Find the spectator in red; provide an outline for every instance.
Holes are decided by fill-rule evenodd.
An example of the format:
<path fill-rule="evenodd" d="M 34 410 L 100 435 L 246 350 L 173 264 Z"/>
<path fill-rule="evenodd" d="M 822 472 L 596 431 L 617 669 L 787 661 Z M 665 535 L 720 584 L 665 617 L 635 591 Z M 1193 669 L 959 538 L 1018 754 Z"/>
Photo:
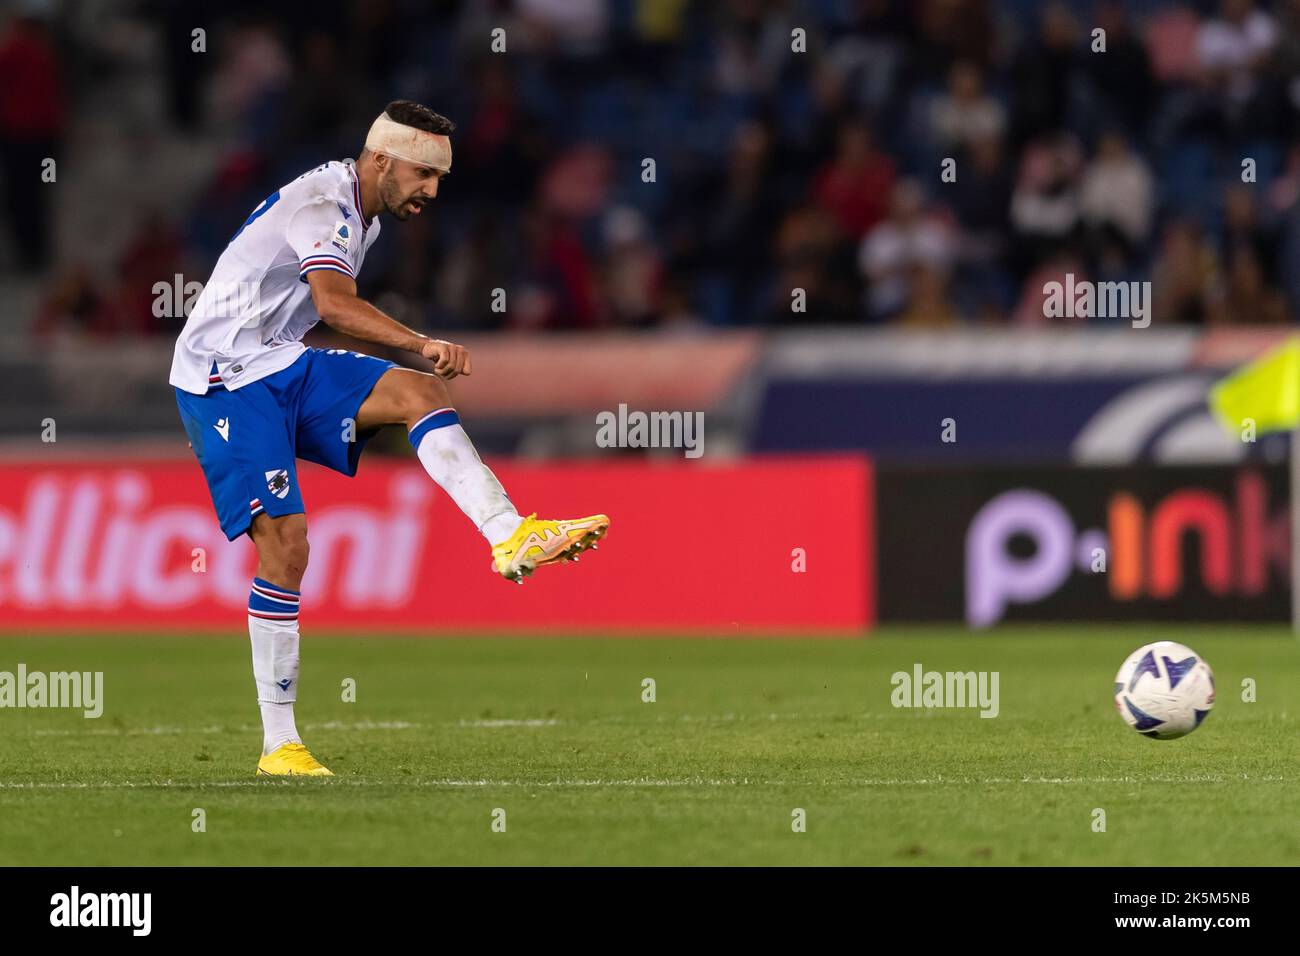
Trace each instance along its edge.
<path fill-rule="evenodd" d="M 115 292 L 117 320 L 110 333 L 139 336 L 176 333 L 184 323 L 183 302 L 177 302 L 162 316 L 156 315 L 157 286 L 159 282 L 174 284 L 185 274 L 184 246 L 178 233 L 160 211 L 153 211 L 140 222 L 124 251 L 118 269 L 118 283 Z"/>
<path fill-rule="evenodd" d="M 42 181 L 43 161 L 56 158 L 64 126 L 65 110 L 56 51 L 45 25 L 37 14 L 25 10 L 10 20 L 0 35 L 0 171 L 11 239 L 21 268 L 28 273 L 44 269 L 51 259 L 51 233 L 50 192 L 55 186 Z"/>
<path fill-rule="evenodd" d="M 572 220 L 553 213 L 535 210 L 529 214 L 525 229 L 527 248 L 525 275 L 519 306 L 509 310 L 510 324 L 517 329 L 582 329 L 601 325 L 597 302 L 596 277 L 594 267 L 581 241 L 576 224 Z"/>
<path fill-rule="evenodd" d="M 875 149 L 871 132 L 866 124 L 857 121 L 846 123 L 841 129 L 835 158 L 818 173 L 814 187 L 814 200 L 834 217 L 845 239 L 855 243 L 886 217 L 896 173 L 894 164 L 887 155 Z"/>

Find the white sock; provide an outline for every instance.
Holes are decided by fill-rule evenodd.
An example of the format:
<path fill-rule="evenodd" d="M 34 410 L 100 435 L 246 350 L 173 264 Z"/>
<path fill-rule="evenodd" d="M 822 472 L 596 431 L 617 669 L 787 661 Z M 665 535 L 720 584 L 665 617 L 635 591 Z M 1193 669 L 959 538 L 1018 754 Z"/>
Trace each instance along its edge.
<path fill-rule="evenodd" d="M 262 718 L 264 733 L 263 754 L 269 754 L 285 743 L 302 743 L 296 727 L 293 702 L 278 703 L 261 701 L 259 705 Z"/>
<path fill-rule="evenodd" d="M 411 429 L 409 437 L 425 470 L 438 485 L 442 487 L 491 544 L 497 544 L 509 538 L 522 522 L 517 510 L 492 472 L 482 462 L 453 409 L 448 408 L 432 411 Z"/>
<path fill-rule="evenodd" d="M 298 619 L 299 593 L 255 577 L 250 595 L 248 618 L 254 675 L 264 732 L 263 753 L 267 754 L 285 743 L 302 743 L 295 724 L 293 705 L 296 699 L 299 669 L 299 630 Z"/>

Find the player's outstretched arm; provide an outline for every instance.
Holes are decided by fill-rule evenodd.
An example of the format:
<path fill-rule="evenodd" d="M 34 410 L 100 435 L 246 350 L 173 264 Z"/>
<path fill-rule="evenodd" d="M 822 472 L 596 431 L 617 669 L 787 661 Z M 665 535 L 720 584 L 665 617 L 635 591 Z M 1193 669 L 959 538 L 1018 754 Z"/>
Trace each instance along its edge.
<path fill-rule="evenodd" d="M 420 334 L 400 323 L 358 296 L 354 280 L 343 273 L 331 270 L 317 270 L 307 274 L 314 306 L 323 321 L 335 330 L 367 342 L 412 351 L 434 362 L 434 371 L 441 377 L 449 379 L 461 374 L 469 375 L 472 369 L 468 351 L 461 346 Z"/>

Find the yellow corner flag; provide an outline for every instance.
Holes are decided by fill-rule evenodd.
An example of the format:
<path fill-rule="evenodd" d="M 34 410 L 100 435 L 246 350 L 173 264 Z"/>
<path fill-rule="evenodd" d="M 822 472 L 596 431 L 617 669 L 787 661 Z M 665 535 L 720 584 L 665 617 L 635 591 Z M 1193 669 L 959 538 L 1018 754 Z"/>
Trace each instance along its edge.
<path fill-rule="evenodd" d="M 1300 426 L 1300 336 L 1292 336 L 1286 343 L 1234 372 L 1214 385 L 1209 392 L 1209 405 L 1224 427 L 1238 436 L 1250 419 L 1257 433 L 1288 431 Z"/>

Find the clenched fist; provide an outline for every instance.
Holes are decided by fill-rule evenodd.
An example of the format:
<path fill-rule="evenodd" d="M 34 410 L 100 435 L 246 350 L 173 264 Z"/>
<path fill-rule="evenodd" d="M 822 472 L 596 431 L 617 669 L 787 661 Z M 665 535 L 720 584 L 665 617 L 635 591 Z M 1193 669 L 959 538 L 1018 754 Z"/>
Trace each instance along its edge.
<path fill-rule="evenodd" d="M 420 349 L 421 356 L 434 362 L 434 373 L 440 377 L 448 380 L 460 375 L 470 375 L 472 369 L 469 353 L 464 347 L 442 340 L 428 340 Z"/>

